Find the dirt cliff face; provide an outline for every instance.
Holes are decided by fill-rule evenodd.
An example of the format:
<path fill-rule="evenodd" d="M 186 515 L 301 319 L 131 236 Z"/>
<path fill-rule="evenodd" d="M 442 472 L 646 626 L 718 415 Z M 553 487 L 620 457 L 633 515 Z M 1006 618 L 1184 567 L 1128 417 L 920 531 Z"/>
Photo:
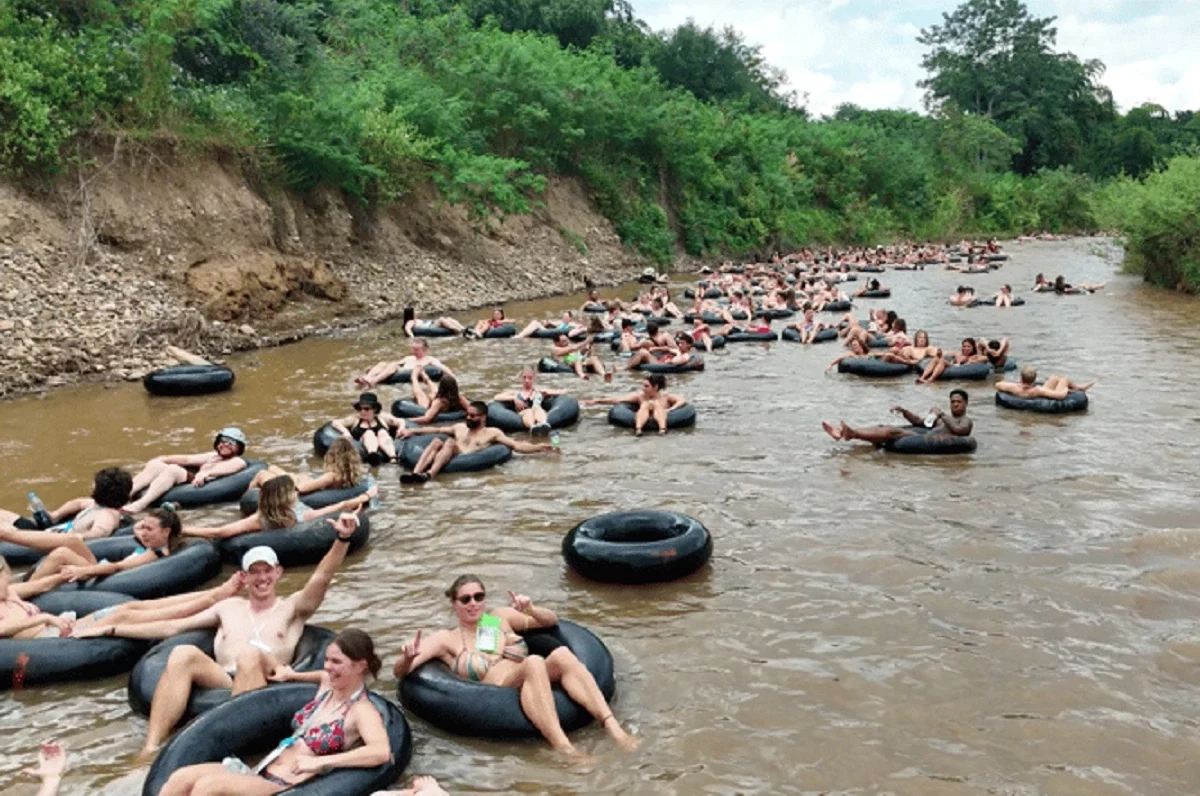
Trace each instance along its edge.
<path fill-rule="evenodd" d="M 593 210 L 580 183 L 552 178 L 533 213 L 474 225 L 462 209 L 447 204 L 427 185 L 387 210 L 370 209 L 329 189 L 302 196 L 251 183 L 235 158 L 182 154 L 164 145 L 131 149 L 117 141 L 96 153 L 92 167 L 37 186 L 0 182 L 0 395 L 81 378 L 135 378 L 165 361 L 162 347 L 169 343 L 211 355 L 288 340 L 327 329 L 399 316 L 408 304 L 427 314 L 581 289 L 585 278 L 602 285 L 630 279 L 643 264 L 623 247 L 608 221 Z"/>

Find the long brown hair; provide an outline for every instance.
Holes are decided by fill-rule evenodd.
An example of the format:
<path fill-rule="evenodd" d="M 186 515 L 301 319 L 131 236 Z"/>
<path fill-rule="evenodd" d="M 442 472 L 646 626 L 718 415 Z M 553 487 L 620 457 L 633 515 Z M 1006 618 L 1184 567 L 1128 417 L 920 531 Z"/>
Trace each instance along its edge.
<path fill-rule="evenodd" d="M 361 457 L 351 440 L 341 437 L 330 446 L 323 459 L 325 470 L 334 475 L 339 488 L 350 488 L 358 484 L 362 479 L 362 466 Z"/>
<path fill-rule="evenodd" d="M 289 475 L 281 475 L 266 481 L 260 489 L 258 513 L 265 529 L 285 528 L 292 527 L 296 521 L 292 508 L 299 496 L 295 484 Z"/>
<path fill-rule="evenodd" d="M 447 412 L 459 410 L 463 402 L 459 389 L 457 381 L 454 377 L 445 373 L 439 383 L 435 398 L 444 400 L 446 405 L 441 411 Z"/>
<path fill-rule="evenodd" d="M 347 628 L 336 635 L 331 643 L 336 644 L 343 654 L 352 661 L 366 661 L 368 670 L 372 677 L 377 677 L 382 666 L 382 662 L 376 653 L 372 638 L 364 631 L 353 628 Z"/>

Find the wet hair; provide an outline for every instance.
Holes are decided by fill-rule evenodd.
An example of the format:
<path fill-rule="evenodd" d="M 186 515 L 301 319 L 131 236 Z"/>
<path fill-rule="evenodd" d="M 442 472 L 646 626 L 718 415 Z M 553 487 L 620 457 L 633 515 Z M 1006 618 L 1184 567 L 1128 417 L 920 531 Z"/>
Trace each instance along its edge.
<path fill-rule="evenodd" d="M 295 484 L 290 475 L 281 475 L 266 481 L 260 489 L 258 513 L 265 528 L 285 528 L 292 527 L 296 520 L 292 508 L 298 496 Z"/>
<path fill-rule="evenodd" d="M 102 469 L 95 474 L 92 497 L 98 505 L 106 508 L 119 509 L 129 502 L 132 489 L 132 476 L 122 468 L 111 467 Z"/>
<path fill-rule="evenodd" d="M 159 525 L 168 529 L 167 549 L 173 553 L 181 544 L 181 520 L 176 512 L 168 508 L 159 507 L 151 510 L 147 513 L 147 517 L 157 521 Z"/>
<path fill-rule="evenodd" d="M 472 409 L 479 413 L 486 419 L 488 408 L 487 404 L 481 400 L 470 401 L 469 405 Z"/>
<path fill-rule="evenodd" d="M 403 323 L 405 324 L 416 319 L 415 309 L 411 306 L 406 306 L 403 310 Z"/>
<path fill-rule="evenodd" d="M 354 486 L 362 480 L 362 465 L 361 456 L 351 440 L 340 436 L 329 448 L 323 458 L 325 469 L 333 474 L 340 488 L 349 488 Z"/>
<path fill-rule="evenodd" d="M 1022 383 L 1029 384 L 1035 383 L 1037 376 L 1037 371 L 1035 367 L 1029 366 L 1024 366 L 1020 372 L 1020 378 Z"/>
<path fill-rule="evenodd" d="M 647 377 L 647 381 L 653 386 L 659 390 L 665 389 L 666 385 L 665 375 L 659 373 L 652 373 Z"/>
<path fill-rule="evenodd" d="M 484 585 L 482 579 L 475 575 L 467 573 L 457 577 L 445 591 L 444 595 L 453 601 L 457 596 L 459 589 L 463 586 L 469 583 L 477 583 L 487 591 Z"/>
<path fill-rule="evenodd" d="M 365 661 L 372 677 L 377 677 L 382 666 L 382 661 L 375 652 L 375 647 L 372 638 L 364 631 L 354 628 L 347 628 L 337 634 L 331 643 L 336 645 L 345 656 L 354 662 Z"/>
<path fill-rule="evenodd" d="M 441 411 L 455 411 L 461 407 L 462 401 L 457 381 L 454 377 L 445 373 L 439 383 L 435 398 L 440 398 L 446 402 L 446 407 Z"/>
<path fill-rule="evenodd" d="M 965 403 L 969 402 L 969 397 L 967 392 L 962 389 L 957 388 L 952 390 L 949 395 L 952 400 L 956 396 L 960 396 Z"/>

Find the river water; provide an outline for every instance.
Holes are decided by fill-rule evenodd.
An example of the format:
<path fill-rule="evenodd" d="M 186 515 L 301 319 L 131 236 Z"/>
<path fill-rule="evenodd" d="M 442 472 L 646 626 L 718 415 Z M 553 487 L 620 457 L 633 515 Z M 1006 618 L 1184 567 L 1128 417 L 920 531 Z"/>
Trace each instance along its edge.
<path fill-rule="evenodd" d="M 1192 638 L 1200 601 L 1195 486 L 1200 457 L 1200 399 L 1192 386 L 1200 365 L 1200 304 L 1115 274 L 1096 240 L 1011 245 L 1011 261 L 995 274 L 967 277 L 939 270 L 887 273 L 894 309 L 950 349 L 965 335 L 1012 336 L 1015 360 L 1098 383 L 1087 414 L 1052 418 L 999 410 L 986 386 L 968 383 L 980 449 L 971 458 L 909 459 L 832 441 L 820 429 L 821 419 L 887 423 L 897 402 L 919 413 L 946 401 L 947 387 L 823 374 L 836 346 L 740 345 L 709 357 L 707 371 L 674 380 L 671 389 L 695 402 L 701 415 L 695 430 L 639 440 L 606 424 L 599 408 L 563 436 L 563 457 L 519 456 L 499 470 L 401 489 L 391 468 L 381 470 L 383 507 L 374 513 L 371 545 L 346 563 L 315 621 L 365 628 L 390 661 L 415 628 L 448 626 L 453 619 L 440 592 L 461 571 L 480 573 L 495 596 L 515 589 L 598 632 L 615 655 L 618 683 L 615 713 L 644 739 L 637 753 L 620 754 L 594 726 L 575 738 L 595 759 L 589 767 L 565 766 L 543 744 L 486 742 L 449 736 L 414 718 L 416 752 L 408 773 L 435 774 L 455 792 L 679 794 L 793 793 L 1002 794 L 1192 794 L 1200 781 L 1200 646 Z M 65 389 L 0 405 L 0 505 L 17 510 L 33 488 L 50 504 L 87 491 L 95 468 L 137 463 L 158 452 L 206 450 L 217 427 L 237 422 L 252 439 L 251 453 L 290 468 L 310 467 L 310 431 L 350 408 L 353 372 L 408 348 L 397 327 L 386 326 L 237 357 L 235 391 L 203 399 L 153 399 L 137 384 Z M 142 773 L 131 765 L 146 725 L 125 706 L 124 677 L 98 683 L 0 693 L 0 792 L 21 792 L 19 770 L 44 737 L 66 741 L 74 758 L 70 792 L 137 793 Z M 678 510 L 698 517 L 716 536 L 712 564 L 683 582 L 635 588 L 594 585 L 566 571 L 559 552 L 562 534 L 590 514 L 643 507 Z M 515 383 L 519 366 L 542 355 L 545 341 L 434 341 L 434 352 L 456 368 L 468 397 L 487 397 Z M 945 299 L 960 281 L 991 293 L 1007 280 L 1029 300 L 1023 309 L 951 309 Z M 1110 284 L 1095 296 L 1061 297 L 1025 293 L 1036 272 Z M 637 381 L 621 374 L 614 386 L 543 376 L 542 384 L 567 384 L 583 398 L 636 389 Z M 583 301 L 574 296 L 507 307 L 521 321 Z M 307 574 L 297 570 L 283 584 L 296 588 Z M 378 686 L 394 697 L 390 674 Z"/>

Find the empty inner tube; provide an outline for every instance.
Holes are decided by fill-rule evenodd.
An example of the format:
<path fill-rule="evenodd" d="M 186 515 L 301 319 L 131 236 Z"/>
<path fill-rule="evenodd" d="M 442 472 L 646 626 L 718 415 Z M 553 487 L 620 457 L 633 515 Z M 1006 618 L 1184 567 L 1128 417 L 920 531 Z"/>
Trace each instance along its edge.
<path fill-rule="evenodd" d="M 542 737 L 520 708 L 520 690 L 472 681 L 456 676 L 439 660 L 423 665 L 401 680 L 398 689 L 401 702 L 407 709 L 445 731 L 460 735 L 511 740 Z M 531 654 L 547 656 L 560 646 L 566 646 L 593 676 L 606 700 L 611 701 L 616 690 L 612 656 L 602 641 L 586 628 L 566 620 L 560 620 L 555 626 L 523 633 Z M 567 733 L 592 723 L 593 716 L 569 698 L 559 684 L 552 688 L 559 723 Z"/>
<path fill-rule="evenodd" d="M 0 639 L 0 691 L 16 688 L 53 683 L 99 679 L 120 674 L 131 669 L 147 648 L 145 641 L 110 637 L 86 639 L 62 638 L 27 639 Z M 58 615 L 66 611 L 75 611 L 79 617 L 129 601 L 129 596 L 99 591 L 87 591 L 71 593 L 47 593 L 30 600 L 45 612 Z"/>
<path fill-rule="evenodd" d="M 214 658 L 215 629 L 201 629 L 175 635 L 154 644 L 136 663 L 128 679 L 127 695 L 130 708 L 140 716 L 148 716 L 154 692 L 166 670 L 170 654 L 175 648 L 190 645 L 198 648 L 211 658 Z M 336 635 L 334 631 L 316 625 L 305 625 L 296 646 L 291 664 L 293 669 L 300 672 L 317 671 L 323 668 L 326 648 Z M 231 699 L 230 689 L 194 688 L 191 692 L 183 720 L 189 720 Z"/>
<path fill-rule="evenodd" d="M 312 452 L 323 457 L 337 440 L 342 438 L 342 433 L 336 429 L 332 423 L 327 423 L 312 433 Z M 359 457 L 373 467 L 388 462 L 388 456 L 384 455 L 382 449 L 368 455 L 367 450 L 359 439 L 352 439 L 354 449 L 359 451 Z M 320 509 L 318 504 L 312 507 Z M 415 417 L 421 417 L 420 413 Z"/>
<path fill-rule="evenodd" d="M 420 418 L 425 415 L 426 410 L 418 404 L 407 400 L 401 399 L 393 402 L 390 413 L 399 418 L 412 419 Z M 433 420 L 433 424 L 452 423 L 459 422 L 465 419 L 466 414 L 464 410 L 460 409 L 438 413 Z"/>
<path fill-rule="evenodd" d="M 825 328 L 817 332 L 814 336 L 812 342 L 817 343 L 832 341 L 838 339 L 838 333 L 836 329 L 832 328 Z M 793 342 L 801 342 L 801 333 L 797 330 L 793 328 L 786 328 L 779 334 L 782 340 Z"/>
<path fill-rule="evenodd" d="M 690 427 L 695 425 L 697 414 L 694 404 L 688 403 L 667 412 L 667 429 L 674 429 Z M 635 405 L 627 403 L 613 405 L 608 413 L 608 422 L 615 426 L 634 429 L 637 411 Z M 657 421 L 651 416 L 644 427 L 645 431 L 658 431 Z"/>
<path fill-rule="evenodd" d="M 56 586 L 54 592 L 99 591 L 123 594 L 139 600 L 155 599 L 179 594 L 196 589 L 216 576 L 220 570 L 221 560 L 216 548 L 208 540 L 194 539 L 187 541 L 173 553 L 135 568 L 104 577 Z M 130 541 L 129 554 L 139 545 L 134 537 L 120 537 L 120 541 Z M 126 556 L 118 555 L 109 558 L 115 561 Z"/>
<path fill-rule="evenodd" d="M 147 775 L 142 792 L 143 796 L 157 796 L 175 770 L 190 765 L 222 761 L 228 755 L 250 760 L 258 753 L 264 752 L 292 734 L 291 721 L 293 715 L 317 694 L 316 686 L 305 683 L 282 683 L 244 693 L 198 718 L 182 730 L 164 746 Z M 367 692 L 367 696 L 381 715 L 392 752 L 389 762 L 372 768 L 336 768 L 286 790 L 289 796 L 365 796 L 388 786 L 400 778 L 412 756 L 412 734 L 406 719 L 398 707 L 375 692 Z"/>
<path fill-rule="evenodd" d="M 215 365 L 185 365 L 165 368 L 149 372 L 143 379 L 143 385 L 150 394 L 165 396 L 189 396 L 209 394 L 230 390 L 235 382 L 235 373 L 227 367 Z"/>
<path fill-rule="evenodd" d="M 381 381 L 380 383 L 390 385 L 411 383 L 412 373 L 412 369 L 399 370 Z M 440 381 L 443 375 L 442 369 L 432 365 L 425 366 L 425 374 L 433 381 Z"/>
<path fill-rule="evenodd" d="M 653 362 L 643 363 L 638 366 L 637 370 L 654 373 L 673 374 L 701 371 L 704 370 L 705 363 L 703 358 L 694 354 L 689 356 L 687 362 L 682 364 Z"/>
<path fill-rule="evenodd" d="M 948 365 L 939 377 L 937 381 L 964 380 L 978 381 L 985 380 L 994 374 L 995 370 L 989 362 L 958 365 Z M 916 370 L 923 372 L 930 362 L 929 358 L 925 359 L 918 364 Z"/>
<path fill-rule="evenodd" d="M 790 318 L 794 316 L 795 312 L 794 310 L 783 308 L 768 309 L 758 310 L 755 314 L 754 318 L 765 318 L 773 320 Z"/>
<path fill-rule="evenodd" d="M 111 536 L 87 541 L 84 543 L 97 555 L 97 559 L 106 557 L 114 561 L 113 556 L 124 557 L 137 546 L 136 540 L 131 544 L 127 541 L 118 543 L 111 541 L 118 538 L 132 539 L 133 519 L 126 518 Z M 32 566 L 38 563 L 46 554 L 38 550 L 8 542 L 0 542 L 0 556 L 4 557 L 10 567 L 17 569 Z M 16 527 L 28 530 L 37 529 L 31 522 L 28 527 L 22 527 L 26 524 L 19 521 Z M 123 553 L 117 551 L 129 551 Z"/>
<path fill-rule="evenodd" d="M 498 326 L 488 328 L 481 336 L 486 339 L 496 339 L 507 338 L 515 336 L 518 331 L 516 325 L 512 323 L 504 323 Z"/>
<path fill-rule="evenodd" d="M 877 290 L 867 290 L 856 295 L 861 298 L 881 299 L 891 298 L 891 289 L 879 289 Z"/>
<path fill-rule="evenodd" d="M 226 562 L 239 566 L 243 556 L 252 547 L 262 545 L 270 546 L 277 554 L 280 564 L 285 567 L 317 564 L 328 551 L 336 539 L 336 532 L 330 522 L 334 516 L 306 520 L 288 528 L 253 532 L 220 540 L 217 547 L 221 557 Z M 367 513 L 359 513 L 359 527 L 350 538 L 349 553 L 358 550 L 368 541 L 370 532 L 370 521 Z"/>
<path fill-rule="evenodd" d="M 1059 400 L 1044 398 L 1026 398 L 1003 392 L 997 391 L 995 397 L 995 404 L 1010 409 L 1050 414 L 1057 414 L 1084 411 L 1088 408 L 1089 400 L 1086 392 L 1078 391 L 1070 391 L 1065 399 Z"/>
<path fill-rule="evenodd" d="M 413 326 L 411 333 L 413 337 L 448 337 L 457 334 L 451 329 L 437 325 L 426 325 L 419 322 Z"/>
<path fill-rule="evenodd" d="M 357 484 L 351 487 L 323 489 L 300 495 L 301 501 L 310 508 L 316 509 L 323 508 L 366 493 L 375 483 L 374 479 L 368 475 Z M 244 516 L 250 516 L 258 510 L 258 506 L 260 490 L 256 488 L 247 491 L 242 497 L 239 503 L 240 512 Z"/>
<path fill-rule="evenodd" d="M 453 457 L 440 472 L 444 473 L 474 472 L 489 469 L 508 461 L 512 455 L 512 450 L 505 445 L 493 444 L 481 450 L 466 454 L 459 454 Z M 444 439 L 444 435 L 422 435 L 410 437 L 399 452 L 400 463 L 408 469 L 413 470 L 418 462 L 422 453 L 435 436 Z"/>
<path fill-rule="evenodd" d="M 181 508 L 195 508 L 219 503 L 236 502 L 248 488 L 255 475 L 266 467 L 265 463 L 259 460 L 245 459 L 246 467 L 235 473 L 215 478 L 198 487 L 188 483 L 178 485 L 172 488 L 154 502 L 153 506 L 158 506 L 165 502 L 174 502 Z"/>
<path fill-rule="evenodd" d="M 551 428 L 563 428 L 574 424 L 579 420 L 580 408 L 577 398 L 567 395 L 548 395 L 543 397 L 542 406 L 547 415 L 547 422 Z M 488 404 L 487 425 L 498 428 L 507 434 L 528 431 L 515 407 L 514 401 L 493 401 Z"/>
<path fill-rule="evenodd" d="M 895 453 L 906 454 L 946 455 L 974 453 L 977 447 L 976 440 L 970 436 L 958 436 L 943 432 L 936 433 L 922 426 L 909 428 L 914 433 L 883 444 L 884 450 Z"/>
<path fill-rule="evenodd" d="M 587 519 L 570 530 L 562 542 L 563 556 L 569 566 L 585 577 L 598 581 L 634 584 L 675 580 L 696 571 L 710 559 L 713 546 L 711 535 L 705 527 L 695 519 L 682 514 L 660 511 L 632 511 L 610 513 Z"/>
<path fill-rule="evenodd" d="M 548 329 L 545 328 L 537 330 L 532 333 L 531 337 L 538 339 L 555 339 L 565 333 L 560 328 L 555 327 Z M 586 330 L 578 329 L 567 335 L 570 340 L 580 340 L 587 336 Z"/>
<path fill-rule="evenodd" d="M 848 300 L 837 301 L 827 302 L 824 306 L 821 311 L 828 312 L 849 312 L 852 308 L 852 302 Z"/>
<path fill-rule="evenodd" d="M 912 366 L 908 364 L 887 362 L 871 357 L 853 357 L 838 362 L 838 372 L 854 375 L 869 377 L 892 377 L 901 376 L 912 372 Z"/>
<path fill-rule="evenodd" d="M 778 334 L 773 331 L 753 331 L 735 330 L 724 336 L 727 343 L 748 342 L 767 342 L 779 340 Z"/>

